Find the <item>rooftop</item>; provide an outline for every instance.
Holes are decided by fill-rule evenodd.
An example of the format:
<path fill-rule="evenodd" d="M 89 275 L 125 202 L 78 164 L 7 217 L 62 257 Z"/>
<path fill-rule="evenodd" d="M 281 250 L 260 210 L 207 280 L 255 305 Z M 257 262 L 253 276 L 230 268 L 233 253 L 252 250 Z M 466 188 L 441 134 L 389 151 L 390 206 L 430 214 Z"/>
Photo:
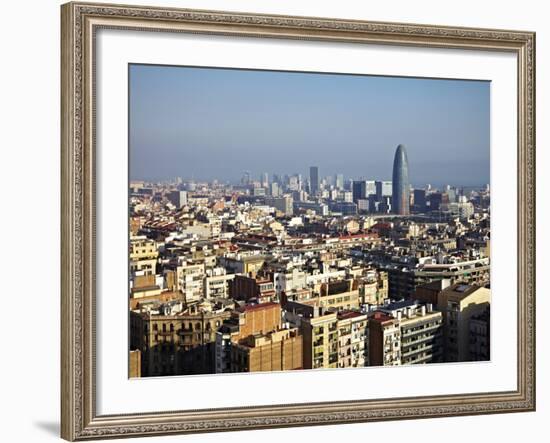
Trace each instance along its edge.
<path fill-rule="evenodd" d="M 452 295 L 459 298 L 463 298 L 473 293 L 482 287 L 481 286 L 475 285 L 470 285 L 459 283 L 450 286 L 443 291 L 445 294 Z"/>
<path fill-rule="evenodd" d="M 448 286 L 448 280 L 444 279 L 439 279 L 441 280 L 435 280 L 431 282 L 419 286 L 419 288 L 434 290 L 440 291 L 444 289 Z"/>
<path fill-rule="evenodd" d="M 391 316 L 383 312 L 379 311 L 374 311 L 369 317 L 369 319 L 374 320 L 380 322 L 385 322 L 394 320 L 394 317 Z"/>
<path fill-rule="evenodd" d="M 150 291 L 154 290 L 158 290 L 161 288 L 157 285 L 150 285 L 152 286 L 148 286 L 136 287 L 132 288 L 131 291 L 132 293 Z"/>
<path fill-rule="evenodd" d="M 384 311 L 394 311 L 410 307 L 416 307 L 418 304 L 418 302 L 414 300 L 402 300 L 400 301 L 394 301 L 385 306 L 384 307 Z"/>
<path fill-rule="evenodd" d="M 268 309 L 276 307 L 280 307 L 280 303 L 270 302 L 265 302 L 267 303 L 253 304 L 248 304 L 236 309 L 236 311 L 241 312 L 246 312 L 262 310 Z"/>
<path fill-rule="evenodd" d="M 358 317 L 366 315 L 356 311 L 346 310 L 345 310 L 343 311 L 338 312 L 337 317 L 339 320 L 343 320 Z"/>

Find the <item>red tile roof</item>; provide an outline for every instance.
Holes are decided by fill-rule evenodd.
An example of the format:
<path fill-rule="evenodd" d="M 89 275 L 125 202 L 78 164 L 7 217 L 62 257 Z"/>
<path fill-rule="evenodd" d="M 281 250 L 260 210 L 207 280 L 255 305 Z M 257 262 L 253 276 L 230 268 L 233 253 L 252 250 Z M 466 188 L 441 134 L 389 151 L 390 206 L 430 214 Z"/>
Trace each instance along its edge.
<path fill-rule="evenodd" d="M 369 316 L 369 319 L 372 319 L 377 321 L 384 322 L 394 320 L 394 317 L 391 316 L 383 312 L 377 311 L 375 312 Z"/>

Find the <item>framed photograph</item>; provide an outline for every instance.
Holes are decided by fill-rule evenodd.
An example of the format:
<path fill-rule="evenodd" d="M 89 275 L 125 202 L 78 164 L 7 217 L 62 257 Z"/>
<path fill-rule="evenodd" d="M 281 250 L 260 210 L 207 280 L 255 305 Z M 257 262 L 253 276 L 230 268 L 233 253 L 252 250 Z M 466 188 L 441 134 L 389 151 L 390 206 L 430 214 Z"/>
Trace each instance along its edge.
<path fill-rule="evenodd" d="M 205 432 L 527 411 L 535 410 L 535 36 L 532 32 L 98 4 L 75 2 L 61 6 L 62 28 L 62 307 L 62 437 L 68 440 Z"/>

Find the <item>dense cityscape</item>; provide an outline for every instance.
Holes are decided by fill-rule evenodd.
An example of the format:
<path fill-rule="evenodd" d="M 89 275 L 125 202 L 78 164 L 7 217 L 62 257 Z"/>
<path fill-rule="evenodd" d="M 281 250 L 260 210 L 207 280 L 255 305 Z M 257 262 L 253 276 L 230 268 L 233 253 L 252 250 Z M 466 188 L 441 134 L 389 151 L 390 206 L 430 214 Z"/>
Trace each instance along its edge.
<path fill-rule="evenodd" d="M 129 290 L 130 330 L 129 377 L 137 377 L 400 365 L 490 360 L 490 186 L 411 186 L 407 148 L 400 144 L 395 151 L 393 170 L 386 173 L 391 182 L 352 177 L 310 165 L 308 176 L 296 173 L 270 174 L 259 171 L 245 171 L 238 182 L 207 181 L 183 177 L 158 182 L 131 180 L 129 192 Z"/>

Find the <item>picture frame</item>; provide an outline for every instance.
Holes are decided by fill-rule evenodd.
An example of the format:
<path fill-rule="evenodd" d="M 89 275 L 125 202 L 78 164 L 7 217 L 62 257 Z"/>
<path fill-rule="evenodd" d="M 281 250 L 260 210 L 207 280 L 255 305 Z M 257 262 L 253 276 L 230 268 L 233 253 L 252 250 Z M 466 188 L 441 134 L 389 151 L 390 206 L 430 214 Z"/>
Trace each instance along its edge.
<path fill-rule="evenodd" d="M 532 32 L 373 22 L 307 17 L 276 16 L 242 13 L 72 2 L 61 6 L 62 39 L 61 78 L 62 83 L 61 140 L 61 293 L 61 437 L 70 441 L 105 438 L 207 432 L 452 416 L 535 411 L 535 128 L 535 36 Z M 515 54 L 517 60 L 517 389 L 502 391 L 322 402 L 293 403 L 261 406 L 221 407 L 213 404 L 207 408 L 176 411 L 172 410 L 135 413 L 131 411 L 102 415 L 97 413 L 96 332 L 96 280 L 98 240 L 96 225 L 97 198 L 96 131 L 96 34 L 101 28 L 129 32 L 154 32 L 286 40 L 379 45 L 434 49 L 460 49 Z"/>

